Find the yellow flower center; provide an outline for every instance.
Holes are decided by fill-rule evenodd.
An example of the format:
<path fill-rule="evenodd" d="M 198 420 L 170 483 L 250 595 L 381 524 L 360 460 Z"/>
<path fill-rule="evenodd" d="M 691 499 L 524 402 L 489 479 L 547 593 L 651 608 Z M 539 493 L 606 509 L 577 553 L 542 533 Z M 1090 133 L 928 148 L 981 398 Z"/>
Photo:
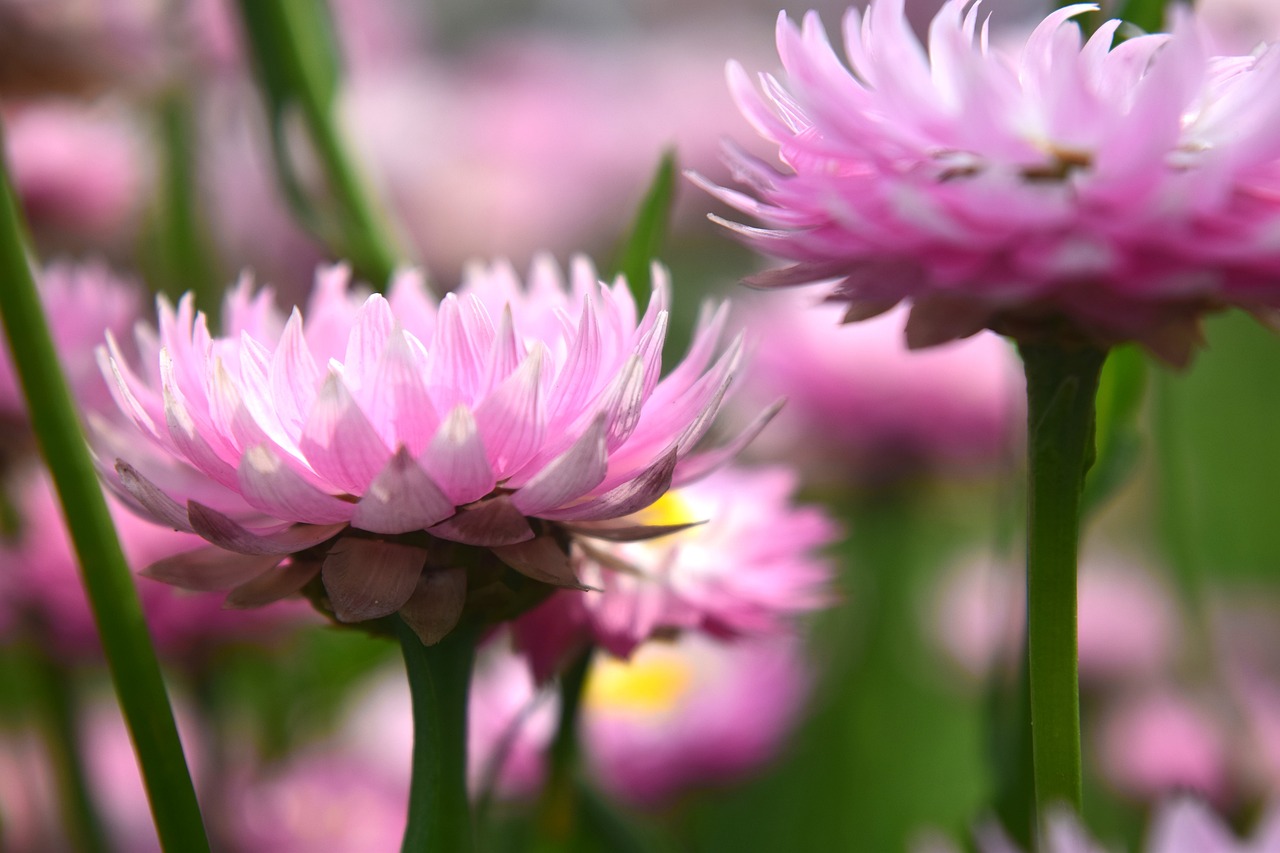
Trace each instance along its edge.
<path fill-rule="evenodd" d="M 639 511 L 632 516 L 638 524 L 653 526 L 675 525 L 693 523 L 701 520 L 695 513 L 690 505 L 678 492 L 673 490 L 666 493 L 651 505 Z"/>
<path fill-rule="evenodd" d="M 672 653 L 664 653 L 651 647 L 640 651 L 631 661 L 623 661 L 612 658 L 600 657 L 593 663 L 585 690 L 584 700 L 588 708 L 606 712 L 619 712 L 640 716 L 664 714 L 675 709 L 693 681 L 693 673 L 688 663 Z"/>

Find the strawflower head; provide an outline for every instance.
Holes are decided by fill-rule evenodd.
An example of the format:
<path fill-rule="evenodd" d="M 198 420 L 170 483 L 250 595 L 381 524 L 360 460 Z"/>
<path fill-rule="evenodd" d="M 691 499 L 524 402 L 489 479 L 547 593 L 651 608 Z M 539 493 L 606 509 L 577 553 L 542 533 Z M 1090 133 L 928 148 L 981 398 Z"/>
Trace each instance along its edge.
<path fill-rule="evenodd" d="M 1280 47 L 1245 56 L 1212 56 L 1193 14 L 1175 9 L 1173 34 L 1141 35 L 1116 43 L 1119 21 L 1109 21 L 1085 41 L 1072 18 L 1097 7 L 1083 3 L 1054 11 L 1011 51 L 990 42 L 980 3 L 948 0 L 931 23 L 926 47 L 917 40 L 903 15 L 903 0 L 873 0 L 865 14 L 851 8 L 843 21 L 847 67 L 834 52 L 814 12 L 798 27 L 782 16 L 776 33 L 785 76 L 763 76 L 760 92 L 739 66 L 730 65 L 730 83 L 740 107 L 761 134 L 778 145 L 782 170 L 739 152 L 729 155 L 752 195 L 710 186 L 722 200 L 761 221 L 763 228 L 728 223 L 750 246 L 796 263 L 755 277 L 762 287 L 834 281 L 833 299 L 847 304 L 847 319 L 865 319 L 906 300 L 912 307 L 906 334 L 911 347 L 927 346 L 990 328 L 1025 342 L 1051 340 L 1103 346 L 1134 339 L 1173 364 L 1187 361 L 1198 341 L 1198 320 L 1204 312 L 1232 305 L 1260 312 L 1280 307 L 1280 104 L 1269 95 L 1280 80 Z"/>
<path fill-rule="evenodd" d="M 536 262 L 526 287 L 506 264 L 471 268 L 459 290 L 435 300 L 416 273 L 399 274 L 386 297 L 354 291 L 342 266 L 322 271 L 306 312 L 280 313 L 270 294 L 243 282 L 229 295 L 223 313 L 224 335 L 215 338 L 187 296 L 176 308 L 161 300 L 158 332 L 140 328 L 141 366 L 132 367 L 111 337 L 99 356 L 122 408 L 156 452 L 125 450 L 108 477 L 117 490 L 157 521 L 201 535 L 216 547 L 152 566 L 150 575 L 194 589 L 231 589 L 229 604 L 253 607 L 306 588 L 314 602 L 343 622 L 362 622 L 398 612 L 429 643 L 449 632 L 470 604 L 488 620 L 510 616 L 557 586 L 578 586 L 567 554 L 569 537 L 652 535 L 612 521 L 643 509 L 672 487 L 703 475 L 733 453 L 736 445 L 697 451 L 739 364 L 739 343 L 715 356 L 725 310 L 706 311 L 686 358 L 665 377 L 659 374 L 667 322 L 665 277 L 659 271 L 649 307 L 641 314 L 623 281 L 602 283 L 586 260 L 574 261 L 567 281 L 552 261 Z"/>
<path fill-rule="evenodd" d="M 796 616 L 832 604 L 833 566 L 820 552 L 838 537 L 837 525 L 818 507 L 795 505 L 796 477 L 783 467 L 751 469 L 726 467 L 697 482 L 671 492 L 630 519 L 636 527 L 696 525 L 642 542 L 576 542 L 573 555 L 576 574 L 592 591 L 564 590 L 514 622 L 516 643 L 529 657 L 540 680 L 551 675 L 577 650 L 594 643 L 617 657 L 628 657 L 647 640 L 692 630 L 721 638 L 794 632 Z"/>

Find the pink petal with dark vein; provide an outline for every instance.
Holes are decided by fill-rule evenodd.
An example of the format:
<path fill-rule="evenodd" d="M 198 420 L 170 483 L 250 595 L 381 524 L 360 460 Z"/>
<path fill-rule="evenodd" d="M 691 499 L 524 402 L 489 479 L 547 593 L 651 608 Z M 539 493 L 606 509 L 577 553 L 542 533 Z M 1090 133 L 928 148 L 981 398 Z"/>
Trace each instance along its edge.
<path fill-rule="evenodd" d="M 586 493 L 603 481 L 607 471 L 608 456 L 605 439 L 605 419 L 598 416 L 583 434 L 563 453 L 549 463 L 512 496 L 512 502 L 524 515 L 535 516 L 544 510 L 556 508 Z"/>
<path fill-rule="evenodd" d="M 188 516 L 195 532 L 215 545 L 238 553 L 254 555 L 288 555 L 313 547 L 331 538 L 348 525 L 344 524 L 319 525 L 289 524 L 262 531 L 251 531 L 229 517 L 195 501 L 188 501 Z"/>
<path fill-rule="evenodd" d="M 481 547 L 490 547 L 513 544 L 534 538 L 534 534 L 525 517 L 506 496 L 498 496 L 460 510 L 452 517 L 428 529 L 430 534 L 439 538 Z"/>
<path fill-rule="evenodd" d="M 414 592 L 399 610 L 399 615 L 425 645 L 433 645 L 445 637 L 458 624 L 466 602 L 467 580 L 465 569 L 450 568 L 423 573 Z"/>
<path fill-rule="evenodd" d="M 677 459 L 677 451 L 673 448 L 635 477 L 603 494 L 573 506 L 543 513 L 541 517 L 554 520 L 577 521 L 594 521 L 621 517 L 635 512 L 651 504 L 669 490 Z"/>
<path fill-rule="evenodd" d="M 428 555 L 425 549 L 400 543 L 347 536 L 335 543 L 324 558 L 321 577 L 338 621 L 350 623 L 380 618 L 396 611 L 408 600 L 416 588 Z"/>
<path fill-rule="evenodd" d="M 643 525 L 603 522 L 587 522 L 565 523 L 562 528 L 577 536 L 617 542 L 626 542 L 645 541 L 680 532 L 706 523 L 706 520 L 685 523 L 664 525 Z"/>
<path fill-rule="evenodd" d="M 237 587 L 230 592 L 224 602 L 224 607 L 231 609 L 249 609 L 267 605 L 297 593 L 319 573 L 321 567 L 319 561 L 293 559 Z"/>
<path fill-rule="evenodd" d="M 545 427 L 544 404 L 541 391 L 541 374 L 544 361 L 547 357 L 545 345 L 538 343 L 518 369 L 500 383 L 487 398 L 475 408 L 475 421 L 491 465 L 498 480 L 515 472 L 535 454 L 541 445 Z"/>
<path fill-rule="evenodd" d="M 174 529 L 186 532 L 192 532 L 186 509 L 149 480 L 128 463 L 121 459 L 116 459 L 115 468 L 119 483 L 128 493 L 153 519 Z"/>
<path fill-rule="evenodd" d="M 349 521 L 354 511 L 354 505 L 315 487 L 293 468 L 294 462 L 284 458 L 267 444 L 247 450 L 238 469 L 240 490 L 246 501 L 256 509 L 275 517 L 306 524 L 337 524 Z"/>
<path fill-rule="evenodd" d="M 189 590 L 205 592 L 231 589 L 247 582 L 274 568 L 284 559 L 281 555 L 247 555 L 225 550 L 218 547 L 208 547 L 160 559 L 139 573 L 143 576 Z"/>
<path fill-rule="evenodd" d="M 370 485 L 368 490 L 356 505 L 351 520 L 351 526 L 376 533 L 397 534 L 424 529 L 454 514 L 455 505 L 402 447 L 392 458 Z"/>
<path fill-rule="evenodd" d="M 785 401 L 780 400 L 772 404 L 761 413 L 731 441 L 717 448 L 685 457 L 678 462 L 671 481 L 674 489 L 699 479 L 732 460 L 755 438 L 781 409 Z"/>

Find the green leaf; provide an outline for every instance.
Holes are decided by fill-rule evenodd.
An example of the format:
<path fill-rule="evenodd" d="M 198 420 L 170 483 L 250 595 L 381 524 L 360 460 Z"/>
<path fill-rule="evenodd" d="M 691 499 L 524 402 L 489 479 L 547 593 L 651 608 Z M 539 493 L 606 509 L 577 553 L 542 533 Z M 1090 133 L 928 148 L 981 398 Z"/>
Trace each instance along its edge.
<path fill-rule="evenodd" d="M 629 234 L 618 253 L 614 271 L 625 276 L 630 289 L 638 304 L 642 306 L 648 302 L 652 285 L 651 262 L 660 255 L 668 228 L 675 192 L 677 169 L 675 149 L 667 149 L 663 154 L 649 186 L 638 210 Z"/>
<path fill-rule="evenodd" d="M 1103 369 L 1097 400 L 1096 461 L 1087 476 L 1083 500 L 1083 510 L 1086 515 L 1097 509 L 1125 483 L 1137 467 L 1143 444 L 1138 422 L 1146 389 L 1147 368 L 1145 356 L 1135 345 L 1113 348 Z"/>

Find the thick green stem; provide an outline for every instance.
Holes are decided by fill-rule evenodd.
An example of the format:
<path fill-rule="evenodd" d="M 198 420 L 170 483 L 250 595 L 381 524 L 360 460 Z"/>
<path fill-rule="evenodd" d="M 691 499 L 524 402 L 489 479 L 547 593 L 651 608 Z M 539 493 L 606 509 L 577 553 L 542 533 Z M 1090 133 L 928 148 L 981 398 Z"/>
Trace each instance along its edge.
<path fill-rule="evenodd" d="M 1067 806 L 1079 813 L 1082 801 L 1077 634 L 1077 563 L 1083 479 L 1094 458 L 1095 394 L 1106 352 L 1095 348 L 1068 348 L 1043 344 L 1020 345 L 1027 379 L 1029 479 L 1027 555 L 1027 626 L 1032 754 L 1037 812 L 1043 818 L 1048 809 Z"/>
<path fill-rule="evenodd" d="M 52 475 L 79 562 L 83 581 L 119 701 L 138 757 L 161 844 L 166 850 L 193 853 L 209 850 L 203 824 L 156 656 L 143 618 L 140 603 L 80 427 L 80 423 L 49 332 L 22 237 L 23 226 L 6 169 L 0 168 L 0 314 L 41 452 Z"/>
<path fill-rule="evenodd" d="M 313 0 L 240 0 L 238 5 L 256 67 L 271 109 L 274 146 L 282 180 L 291 199 L 299 206 L 303 194 L 287 151 L 283 124 L 290 110 L 296 110 L 302 119 L 331 193 L 338 233 L 318 235 L 340 244 L 333 248 L 343 253 L 379 288 L 387 282 L 400 259 L 393 240 L 386 234 L 385 223 L 360 176 L 336 125 L 334 107 L 338 77 L 337 48 L 324 4 Z M 311 216 L 303 216 L 304 224 L 316 226 Z"/>
<path fill-rule="evenodd" d="M 549 766 L 548 778 L 540 799 L 537 826 L 541 836 L 538 851 L 565 850 L 573 837 L 579 807 L 577 782 L 574 775 L 578 749 L 578 734 L 581 705 L 594 650 L 588 647 L 560 676 L 560 706 L 557 730 L 547 753 Z"/>
<path fill-rule="evenodd" d="M 414 726 L 414 738 L 408 820 L 402 844 L 402 853 L 465 853 L 474 849 L 472 825 L 466 783 L 467 759 L 467 711 L 471 672 L 477 632 L 473 628 L 459 627 L 434 646 L 426 646 L 401 619 L 394 619 L 402 649 L 412 697 Z"/>

